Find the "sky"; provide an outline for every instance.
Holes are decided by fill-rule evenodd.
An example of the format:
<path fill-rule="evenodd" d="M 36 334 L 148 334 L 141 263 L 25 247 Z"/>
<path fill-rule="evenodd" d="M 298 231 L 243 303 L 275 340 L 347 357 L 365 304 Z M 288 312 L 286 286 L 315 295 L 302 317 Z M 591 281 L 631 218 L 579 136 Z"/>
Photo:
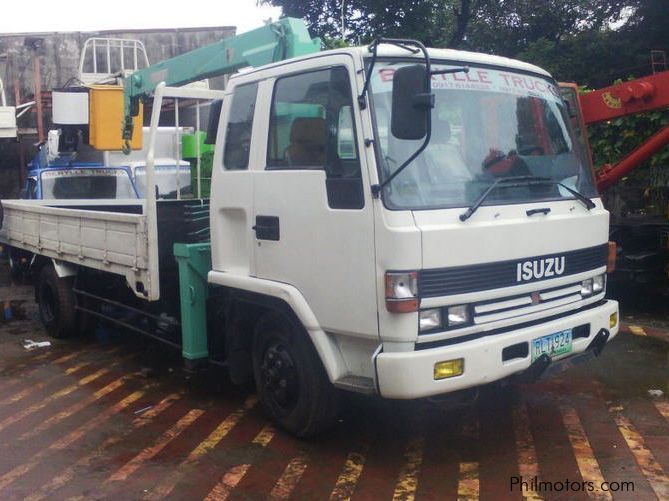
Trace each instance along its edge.
<path fill-rule="evenodd" d="M 277 20 L 282 11 L 278 8 L 257 5 L 257 0 L 162 0 L 158 1 L 142 0 L 30 0 L 26 3 L 14 0 L 0 0 L 0 33 L 46 32 L 61 31 L 90 31 L 124 29 L 176 28 L 223 26 L 237 26 L 237 34 L 261 26 L 266 19 Z"/>

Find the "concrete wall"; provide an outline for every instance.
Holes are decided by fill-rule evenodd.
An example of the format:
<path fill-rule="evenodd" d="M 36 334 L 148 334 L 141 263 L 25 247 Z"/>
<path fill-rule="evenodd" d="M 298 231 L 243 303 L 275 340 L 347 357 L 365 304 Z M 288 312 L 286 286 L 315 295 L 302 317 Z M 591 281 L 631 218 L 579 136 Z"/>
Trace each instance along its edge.
<path fill-rule="evenodd" d="M 185 29 L 56 33 L 0 34 L 0 76 L 5 84 L 8 104 L 15 105 L 15 80 L 18 84 L 21 103 L 34 99 L 33 50 L 29 43 L 31 38 L 42 38 L 43 42 L 37 52 L 39 58 L 42 90 L 46 92 L 65 85 L 78 72 L 80 53 L 86 39 L 93 37 L 140 39 L 145 45 L 150 64 L 212 43 L 235 34 L 236 27 L 187 28 Z M 20 188 L 19 184 L 25 171 L 25 164 L 35 152 L 36 136 L 29 134 L 21 136 L 21 143 L 0 141 L 0 198 L 16 196 Z M 32 111 L 25 114 L 19 121 L 19 127 L 25 130 L 36 128 L 36 113 Z M 44 100 L 44 122 L 47 129 L 50 122 L 50 101 L 47 94 Z M 222 78 L 210 82 L 211 88 L 222 88 Z"/>

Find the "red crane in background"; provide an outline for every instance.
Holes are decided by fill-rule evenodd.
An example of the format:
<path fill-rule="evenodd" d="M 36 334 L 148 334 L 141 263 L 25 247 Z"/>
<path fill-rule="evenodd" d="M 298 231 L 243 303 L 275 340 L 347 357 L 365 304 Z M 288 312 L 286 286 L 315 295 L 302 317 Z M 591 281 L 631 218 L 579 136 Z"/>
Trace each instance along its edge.
<path fill-rule="evenodd" d="M 661 61 L 659 65 L 663 71 L 656 72 L 652 75 L 635 79 L 580 95 L 576 84 L 561 84 L 563 96 L 569 104 L 569 110 L 576 132 L 588 148 L 587 126 L 593 124 L 631 115 L 648 112 L 669 107 L 669 74 L 664 53 L 659 53 Z M 664 216 L 630 215 L 621 217 L 611 217 L 611 239 L 617 242 L 618 247 L 615 279 L 629 286 L 634 285 L 646 288 L 652 285 L 667 291 L 669 271 L 669 224 Z M 596 182 L 600 193 L 612 186 L 663 148 L 669 144 L 669 124 L 656 132 L 643 143 L 614 164 L 601 165 L 596 172 Z M 658 66 L 653 56 L 653 71 Z"/>
<path fill-rule="evenodd" d="M 583 126 L 630 115 L 652 111 L 669 106 L 669 71 L 662 71 L 652 75 L 621 83 L 587 93 L 578 95 L 578 103 Z M 664 127 L 654 134 L 643 143 L 615 164 L 606 164 L 600 167 L 596 174 L 597 187 L 601 191 L 613 185 L 632 170 L 651 157 L 669 143 L 669 125 Z M 575 86 L 567 84 L 570 88 Z"/>

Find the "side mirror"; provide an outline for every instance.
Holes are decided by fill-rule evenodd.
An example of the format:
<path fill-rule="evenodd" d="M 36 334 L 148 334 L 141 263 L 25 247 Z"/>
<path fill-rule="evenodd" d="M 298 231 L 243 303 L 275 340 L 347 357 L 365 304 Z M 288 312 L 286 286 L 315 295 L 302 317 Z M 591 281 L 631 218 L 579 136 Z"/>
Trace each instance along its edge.
<path fill-rule="evenodd" d="M 406 140 L 418 140 L 424 138 L 427 133 L 431 110 L 434 106 L 434 97 L 429 86 L 430 81 L 427 72 L 427 68 L 423 65 L 417 64 L 402 67 L 396 71 L 393 78 L 391 132 L 396 138 Z"/>
<path fill-rule="evenodd" d="M 209 113 L 209 117 L 206 137 L 204 143 L 210 145 L 214 145 L 216 142 L 216 140 L 220 118 L 222 108 L 223 100 L 216 100 L 211 103 Z"/>

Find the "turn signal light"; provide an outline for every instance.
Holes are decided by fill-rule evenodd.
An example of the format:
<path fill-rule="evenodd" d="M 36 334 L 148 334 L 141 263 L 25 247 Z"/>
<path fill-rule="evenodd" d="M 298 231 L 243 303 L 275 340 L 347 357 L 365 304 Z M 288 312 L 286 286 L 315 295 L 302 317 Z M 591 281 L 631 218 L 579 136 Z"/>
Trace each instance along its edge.
<path fill-rule="evenodd" d="M 607 273 L 611 273 L 615 271 L 616 265 L 617 250 L 617 246 L 615 242 L 609 240 L 608 244 L 607 267 Z"/>
<path fill-rule="evenodd" d="M 435 363 L 433 375 L 435 380 L 439 380 L 458 376 L 462 375 L 464 371 L 464 361 L 463 357 L 458 359 L 448 360 Z"/>

